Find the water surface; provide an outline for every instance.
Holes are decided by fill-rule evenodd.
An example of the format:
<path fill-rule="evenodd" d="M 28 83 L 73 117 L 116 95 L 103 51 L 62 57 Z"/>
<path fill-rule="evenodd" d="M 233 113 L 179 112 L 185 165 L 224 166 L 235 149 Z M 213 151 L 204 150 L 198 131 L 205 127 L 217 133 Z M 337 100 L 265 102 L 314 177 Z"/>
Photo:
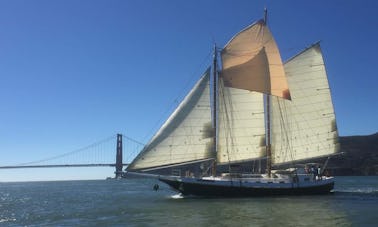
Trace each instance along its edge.
<path fill-rule="evenodd" d="M 337 177 L 334 194 L 322 196 L 289 196 L 257 198 L 214 198 L 182 197 L 161 183 L 150 179 L 107 180 L 89 181 L 35 182 L 9 183 L 0 183 L 0 226 L 193 226 L 315 226 L 375 226 L 378 221 L 378 177 Z M 152 190 L 154 184 L 160 184 L 160 190 L 156 192 Z"/>

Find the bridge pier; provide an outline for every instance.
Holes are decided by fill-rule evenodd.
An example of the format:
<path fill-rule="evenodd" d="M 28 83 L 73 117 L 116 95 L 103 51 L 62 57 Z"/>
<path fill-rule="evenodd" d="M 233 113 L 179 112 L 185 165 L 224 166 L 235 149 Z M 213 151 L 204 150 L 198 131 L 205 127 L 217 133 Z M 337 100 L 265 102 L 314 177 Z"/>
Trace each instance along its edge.
<path fill-rule="evenodd" d="M 123 167 L 123 161 L 122 152 L 123 154 L 122 145 L 122 134 L 117 134 L 117 138 L 116 153 L 116 162 L 115 167 L 116 169 L 115 174 L 115 178 L 121 178 L 123 173 L 122 169 Z"/>

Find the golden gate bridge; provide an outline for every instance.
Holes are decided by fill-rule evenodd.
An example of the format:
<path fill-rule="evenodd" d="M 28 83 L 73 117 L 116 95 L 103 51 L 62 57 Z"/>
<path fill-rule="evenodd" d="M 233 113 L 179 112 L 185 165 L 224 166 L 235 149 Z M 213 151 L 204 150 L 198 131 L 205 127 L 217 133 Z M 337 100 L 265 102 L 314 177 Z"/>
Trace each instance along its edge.
<path fill-rule="evenodd" d="M 49 168 L 72 167 L 115 167 L 115 177 L 118 178 L 122 177 L 123 171 L 123 167 L 128 165 L 142 148 L 144 144 L 121 134 L 117 134 L 79 149 L 61 154 L 33 161 L 11 165 L 6 165 L 0 166 L 0 169 L 38 168 Z"/>

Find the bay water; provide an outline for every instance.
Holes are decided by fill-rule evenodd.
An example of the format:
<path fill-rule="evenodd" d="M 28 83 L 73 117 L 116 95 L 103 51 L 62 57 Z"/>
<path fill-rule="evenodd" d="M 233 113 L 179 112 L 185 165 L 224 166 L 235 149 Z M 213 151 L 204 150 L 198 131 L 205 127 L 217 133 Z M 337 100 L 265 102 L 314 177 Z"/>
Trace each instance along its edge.
<path fill-rule="evenodd" d="M 362 177 L 336 177 L 336 183 L 334 193 L 329 195 L 307 196 L 289 196 L 254 198 L 216 198 L 184 197 L 180 196 L 162 183 L 154 179 L 97 180 L 93 181 L 64 181 L 0 183 L 0 226 L 189 226 L 193 227 L 204 226 L 325 226 L 378 226 L 378 176 Z M 155 183 L 160 185 L 158 192 L 153 190 Z"/>

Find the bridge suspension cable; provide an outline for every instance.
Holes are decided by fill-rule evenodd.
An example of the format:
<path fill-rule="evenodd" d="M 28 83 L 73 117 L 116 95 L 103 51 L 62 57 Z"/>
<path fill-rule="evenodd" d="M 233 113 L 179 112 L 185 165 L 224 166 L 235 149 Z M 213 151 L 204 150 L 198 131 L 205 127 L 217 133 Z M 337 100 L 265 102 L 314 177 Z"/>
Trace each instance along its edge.
<path fill-rule="evenodd" d="M 58 155 L 53 156 L 33 161 L 18 164 L 18 166 L 22 166 L 39 164 L 44 163 L 54 163 L 51 161 L 58 160 L 56 163 L 68 162 L 64 164 L 71 164 L 79 162 L 83 163 L 87 163 L 89 158 L 92 161 L 94 159 L 89 156 L 93 156 L 97 159 L 98 159 L 99 155 L 99 148 L 104 148 L 104 145 L 115 141 L 115 136 L 113 135 L 111 136 L 106 138 L 99 141 L 78 149 Z M 83 159 L 85 160 L 78 160 L 79 158 L 77 157 L 83 158 L 84 157 L 82 157 L 84 153 L 92 153 Z M 76 161 L 72 158 L 74 155 L 79 155 L 74 158 L 77 159 Z M 99 160 L 97 161 L 104 162 L 104 160 L 103 160 Z M 114 152 L 114 147 L 112 151 Z"/>
<path fill-rule="evenodd" d="M 115 150 L 119 151 L 118 143 L 122 144 L 121 152 L 125 155 L 121 155 L 121 161 L 118 165 L 118 168 L 121 169 L 119 165 L 124 166 L 132 161 L 144 146 L 144 144 L 127 136 L 116 134 L 99 141 L 75 150 L 58 155 L 19 164 L 10 166 L 0 166 L 0 169 L 17 168 L 30 168 L 75 167 L 117 166 L 116 159 L 117 155 Z"/>

